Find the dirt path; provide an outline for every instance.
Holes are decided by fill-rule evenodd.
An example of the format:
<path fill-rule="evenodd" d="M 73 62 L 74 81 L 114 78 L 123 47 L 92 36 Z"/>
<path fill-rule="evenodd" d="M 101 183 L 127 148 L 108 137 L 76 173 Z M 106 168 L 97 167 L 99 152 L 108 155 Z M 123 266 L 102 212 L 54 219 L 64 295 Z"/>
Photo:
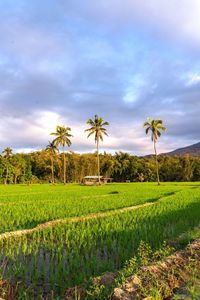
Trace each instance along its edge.
<path fill-rule="evenodd" d="M 196 286 L 196 292 L 194 287 L 200 282 L 200 239 L 197 240 L 188 245 L 185 249 L 176 252 L 167 258 L 163 261 L 149 266 L 143 267 L 135 274 L 127 278 L 125 282 L 121 288 L 115 288 L 111 298 L 113 300 L 122 300 L 147 299 L 151 300 L 156 299 L 172 299 L 174 291 L 177 291 L 177 289 L 189 283 L 195 292 L 197 296 L 198 291 Z M 180 297 L 180 293 L 177 292 L 177 299 L 174 295 L 174 300 L 178 300 L 185 299 Z M 183 291 L 187 296 L 186 292 L 188 292 L 186 286 Z M 189 299 L 200 299 L 199 297 L 193 298 L 186 298 Z M 153 297 L 157 294 L 157 298 Z"/>
<path fill-rule="evenodd" d="M 62 219 L 58 219 L 39 224 L 35 227 L 31 229 L 18 230 L 16 231 L 7 232 L 0 234 L 0 239 L 3 239 L 14 236 L 20 236 L 32 233 L 41 229 L 43 229 L 50 226 L 55 226 L 59 224 L 69 223 L 76 222 L 80 222 L 90 220 L 92 219 L 103 218 L 125 212 L 139 209 L 145 207 L 153 205 L 157 202 L 149 202 L 139 205 L 133 206 L 116 209 L 104 212 L 101 212 L 81 217 L 70 217 Z"/>

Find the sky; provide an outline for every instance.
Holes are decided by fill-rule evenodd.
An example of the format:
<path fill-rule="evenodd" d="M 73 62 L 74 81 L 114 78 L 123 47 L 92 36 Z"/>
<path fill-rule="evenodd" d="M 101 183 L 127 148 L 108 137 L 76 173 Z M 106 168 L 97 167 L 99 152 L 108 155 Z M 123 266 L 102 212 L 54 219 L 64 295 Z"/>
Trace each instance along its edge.
<path fill-rule="evenodd" d="M 0 152 L 9 145 L 16 152 L 27 152 L 44 148 L 52 138 L 50 134 L 59 124 L 71 127 L 73 136 L 70 151 L 89 152 L 95 149 L 94 138 L 87 139 L 87 135 L 84 131 L 87 127 L 86 121 L 96 114 L 109 122 L 108 135 L 101 145 L 101 150 L 113 153 L 117 151 L 125 151 L 138 155 L 153 153 L 153 146 L 149 136 L 145 135 L 143 125 L 147 118 L 161 118 L 167 128 L 167 132 L 162 135 L 158 143 L 158 152 L 165 152 L 200 141 L 200 16 L 200 0 L 193 0 L 75 0 L 0 0 Z"/>

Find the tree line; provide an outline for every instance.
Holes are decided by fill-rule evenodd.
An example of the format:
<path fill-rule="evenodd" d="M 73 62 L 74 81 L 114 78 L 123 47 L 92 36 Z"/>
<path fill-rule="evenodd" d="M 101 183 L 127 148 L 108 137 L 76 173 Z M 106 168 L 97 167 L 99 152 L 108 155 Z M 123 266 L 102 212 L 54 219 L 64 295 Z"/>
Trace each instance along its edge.
<path fill-rule="evenodd" d="M 66 167 L 65 144 L 69 147 L 71 146 L 71 137 L 73 137 L 70 132 L 72 128 L 63 126 L 56 126 L 56 132 L 50 134 L 57 137 L 54 140 L 50 142 L 46 149 L 48 151 L 52 154 L 59 150 L 59 146 L 62 146 L 63 152 L 63 181 L 66 185 Z M 99 149 L 99 145 L 100 141 L 103 141 L 103 137 L 104 135 L 108 136 L 107 131 L 108 130 L 104 127 L 110 124 L 102 118 L 95 114 L 94 119 L 88 119 L 87 124 L 91 126 L 85 130 L 88 134 L 88 139 L 92 135 L 94 135 L 94 138 L 97 149 L 97 166 L 98 182 L 100 185 L 100 168 Z M 163 121 L 160 119 L 155 120 L 150 118 L 147 119 L 149 120 L 142 125 L 146 128 L 145 130 L 146 134 L 151 133 L 151 140 L 153 141 L 155 154 L 156 168 L 157 182 L 159 186 L 160 184 L 159 169 L 159 165 L 157 157 L 157 151 L 156 146 L 157 140 L 161 135 L 161 131 L 165 132 L 166 128 L 163 125 Z M 52 155 L 51 165 L 52 183 L 54 183 L 54 163 Z"/>
<path fill-rule="evenodd" d="M 105 127 L 110 124 L 103 119 L 95 115 L 94 119 L 88 119 L 87 124 L 91 126 L 85 130 L 88 134 L 88 138 L 93 134 L 96 147 L 96 154 L 79 154 L 72 152 L 66 153 L 65 148 L 66 146 L 70 147 L 72 135 L 70 127 L 64 126 L 57 126 L 56 131 L 51 133 L 55 138 L 50 142 L 44 150 L 39 151 L 26 154 L 18 154 L 13 155 L 11 147 L 7 147 L 2 153 L 0 157 L 0 182 L 5 184 L 10 183 L 28 183 L 49 182 L 53 183 L 58 182 L 82 182 L 85 176 L 97 174 L 100 184 L 100 174 L 106 177 L 112 177 L 114 181 L 118 182 L 129 181 L 154 181 L 157 179 L 158 185 L 162 181 L 193 181 L 200 180 L 199 175 L 200 171 L 200 159 L 188 156 L 180 157 L 158 156 L 156 146 L 157 140 L 161 135 L 161 131 L 165 132 L 166 128 L 163 125 L 163 121 L 159 119 L 155 120 L 149 118 L 144 124 L 146 134 L 151 133 L 151 139 L 153 143 L 155 155 L 148 158 L 140 158 L 127 153 L 119 152 L 114 155 L 108 154 L 105 151 L 103 155 L 99 153 L 99 144 L 103 139 L 103 135 L 108 135 Z M 62 146 L 62 152 L 59 151 Z"/>
<path fill-rule="evenodd" d="M 19 183 L 52 183 L 52 158 L 54 163 L 54 182 L 56 183 L 63 182 L 63 153 L 51 153 L 45 150 L 47 149 L 26 154 L 20 153 L 12 154 L 12 149 L 6 148 L 0 157 L 0 183 L 14 184 Z M 139 157 L 122 152 L 118 152 L 113 155 L 105 152 L 99 155 L 100 165 L 100 171 L 101 175 L 111 178 L 116 182 L 124 182 L 129 181 L 133 182 L 146 181 L 157 181 L 155 158 L 154 156 L 143 157 Z M 200 181 L 200 158 L 187 155 L 182 157 L 176 156 L 172 157 L 163 155 L 158 155 L 160 181 Z M 84 177 L 88 175 L 92 175 L 96 174 L 97 166 L 97 160 L 96 153 L 80 154 L 72 152 L 65 153 L 66 169 L 66 182 L 74 182 L 81 183 Z"/>

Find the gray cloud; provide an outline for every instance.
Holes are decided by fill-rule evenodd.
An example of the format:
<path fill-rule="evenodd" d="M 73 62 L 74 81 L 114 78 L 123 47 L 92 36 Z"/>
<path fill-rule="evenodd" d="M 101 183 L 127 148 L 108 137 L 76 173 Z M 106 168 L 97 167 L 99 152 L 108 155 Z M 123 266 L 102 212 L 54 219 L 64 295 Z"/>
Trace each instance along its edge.
<path fill-rule="evenodd" d="M 171 4 L 154 0 L 148 5 L 139 1 L 127 1 L 126 5 L 121 0 L 98 1 L 78 1 L 46 1 L 42 2 L 36 1 L 14 1 L 8 0 L 0 4 L 1 25 L 0 30 L 1 45 L 0 54 L 0 149 L 10 145 L 16 149 L 39 149 L 45 146 L 49 138 L 49 134 L 57 124 L 69 124 L 75 132 L 72 150 L 87 151 L 94 148 L 93 140 L 87 140 L 84 131 L 86 120 L 97 113 L 110 122 L 109 133 L 110 138 L 103 144 L 103 149 L 112 151 L 121 149 L 139 154 L 149 153 L 152 145 L 144 135 L 142 124 L 147 117 L 163 118 L 168 128 L 168 133 L 160 142 L 161 151 L 169 150 L 177 146 L 199 141 L 200 83 L 200 67 L 198 54 L 199 42 L 197 31 L 199 24 L 193 17 L 200 8 L 196 0 L 188 8 L 187 1 L 184 1 L 177 18 L 178 1 L 174 0 Z"/>

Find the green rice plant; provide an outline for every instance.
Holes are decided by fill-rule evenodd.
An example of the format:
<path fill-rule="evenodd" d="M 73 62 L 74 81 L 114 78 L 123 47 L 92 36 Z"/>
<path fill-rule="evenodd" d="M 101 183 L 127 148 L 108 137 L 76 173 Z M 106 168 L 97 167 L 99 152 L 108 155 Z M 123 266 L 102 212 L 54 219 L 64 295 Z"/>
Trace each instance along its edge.
<path fill-rule="evenodd" d="M 164 183 L 160 188 L 151 183 L 136 183 L 132 184 L 114 184 L 97 187 L 88 187 L 71 184 L 66 186 L 60 185 L 55 186 L 49 185 L 38 185 L 26 186 L 28 185 L 4 186 L 0 186 L 0 233 L 22 229 L 32 228 L 42 223 L 53 220 L 63 218 L 79 216 L 85 216 L 89 214 L 107 211 L 135 205 L 158 201 L 162 197 L 169 196 L 178 191 L 198 187 L 197 183 L 183 184 L 172 184 Z"/>
<path fill-rule="evenodd" d="M 181 234 L 199 225 L 200 219 L 200 189 L 197 184 L 195 190 L 188 185 L 184 186 L 180 185 L 180 189 L 176 190 L 177 186 L 166 184 L 160 194 L 160 187 L 156 187 L 150 184 L 149 187 L 151 198 L 156 195 L 160 200 L 149 206 L 143 207 L 136 210 L 131 210 L 122 212 L 116 210 L 116 213 L 100 218 L 87 219 L 80 221 L 72 222 L 68 221 L 52 226 L 41 228 L 36 231 L 20 236 L 11 236 L 5 239 L 0 239 L 0 258 L 2 261 L 6 259 L 7 263 L 4 269 L 0 269 L 0 274 L 6 279 L 14 283 L 20 281 L 25 289 L 29 287 L 40 295 L 50 294 L 53 289 L 55 298 L 63 295 L 67 288 L 84 284 L 89 278 L 97 276 L 108 271 L 115 271 L 121 269 L 127 260 L 134 256 L 140 258 L 141 262 L 149 262 L 153 256 L 152 252 L 157 251 L 162 246 L 164 241 L 169 241 L 176 238 Z M 106 209 L 111 208 L 109 201 L 118 208 L 123 204 L 137 203 L 130 200 L 134 185 L 119 185 L 114 186 L 122 189 L 119 195 L 112 195 L 112 197 L 120 197 L 125 186 L 130 188 L 129 201 L 117 199 L 122 202 L 119 207 L 115 199 L 106 197 L 106 202 L 104 202 Z M 143 185 L 135 185 L 136 190 L 140 189 L 141 197 L 142 201 L 147 201 L 146 190 L 149 184 Z M 83 201 L 84 212 L 92 211 L 90 206 Z M 109 186 L 106 186 L 97 190 L 100 196 L 100 191 L 104 192 Z M 166 196 L 167 193 L 174 188 L 175 193 Z M 78 186 L 68 186 L 72 193 L 73 189 Z M 86 198 L 89 203 L 92 204 L 92 198 Z M 74 201 L 74 206 L 82 200 Z M 99 203 L 97 208 L 104 208 Z M 32 206 L 32 200 L 30 200 L 30 206 Z M 147 242 L 151 247 L 146 246 Z M 52 209 L 52 204 L 48 204 Z M 89 193 L 92 189 L 85 192 Z M 160 198 L 161 193 L 164 197 Z M 101 202 L 101 198 L 97 200 Z M 144 241 L 143 245 L 140 241 Z M 166 249 L 166 252 L 171 249 Z M 138 253 L 139 244 L 140 248 Z"/>

